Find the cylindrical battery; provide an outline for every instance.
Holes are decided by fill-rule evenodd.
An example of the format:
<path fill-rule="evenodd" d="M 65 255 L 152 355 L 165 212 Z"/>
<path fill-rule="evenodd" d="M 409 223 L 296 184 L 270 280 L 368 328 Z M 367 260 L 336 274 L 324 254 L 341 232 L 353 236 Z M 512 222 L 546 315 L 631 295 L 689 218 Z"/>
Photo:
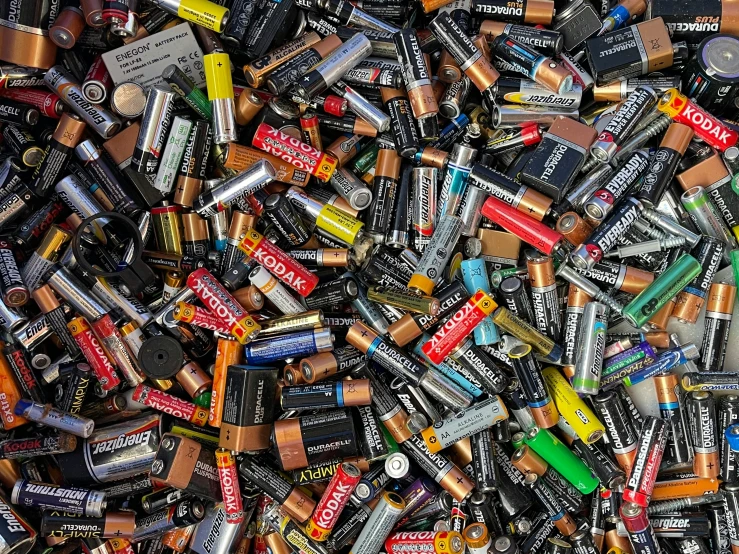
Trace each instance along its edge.
<path fill-rule="evenodd" d="M 424 56 L 416 30 L 410 27 L 395 34 L 393 38 L 398 57 L 402 67 L 403 78 L 413 114 L 417 119 L 421 119 L 434 116 L 438 113 L 438 104 L 432 90 L 430 69 Z"/>
<path fill-rule="evenodd" d="M 700 477 L 714 479 L 719 476 L 719 455 L 717 431 L 717 422 L 714 397 L 712 393 L 707 391 L 694 391 L 687 393 L 685 405 L 691 436 L 691 441 L 694 452 L 693 463 L 693 472 Z"/>
<path fill-rule="evenodd" d="M 435 453 L 463 439 L 490 427 L 500 421 L 507 419 L 508 411 L 499 397 L 494 396 L 456 414 L 454 418 L 443 420 L 424 430 L 421 434 L 430 452 Z"/>
<path fill-rule="evenodd" d="M 594 395 L 598 393 L 600 386 L 600 379 L 603 363 L 603 355 L 606 339 L 608 307 L 600 302 L 588 302 L 585 306 L 578 336 L 578 353 L 576 359 L 574 375 L 572 379 L 573 389 L 578 393 Z"/>
<path fill-rule="evenodd" d="M 497 490 L 500 479 L 499 470 L 495 457 L 495 449 L 497 448 L 489 429 L 485 429 L 470 436 L 470 442 L 472 453 L 473 465 L 476 487 L 481 492 L 488 493 Z"/>
<path fill-rule="evenodd" d="M 417 290 L 427 295 L 431 294 L 450 258 L 453 252 L 453 247 L 460 238 L 462 227 L 462 221 L 458 216 L 448 214 L 440 218 L 432 238 L 424 252 L 408 284 L 408 288 Z"/>
<path fill-rule="evenodd" d="M 623 163 L 616 172 L 583 203 L 582 207 L 588 220 L 597 223 L 603 222 L 621 198 L 630 192 L 649 168 L 649 157 L 643 150 L 637 150 L 627 159 Z"/>
<path fill-rule="evenodd" d="M 282 410 L 303 409 L 312 409 L 335 408 L 349 406 L 366 406 L 370 404 L 372 391 L 370 382 L 364 378 L 330 383 L 322 383 L 311 385 L 282 386 L 280 396 Z"/>
<path fill-rule="evenodd" d="M 614 391 L 608 391 L 593 398 L 592 402 L 594 410 L 604 424 L 608 438 L 616 458 L 622 469 L 628 471 L 631 467 L 637 445 L 638 437 L 631 420 L 628 416 L 620 399 Z"/>
<path fill-rule="evenodd" d="M 560 302 L 558 297 L 553 260 L 547 256 L 527 260 L 533 311 L 534 315 L 534 321 L 539 331 L 548 336 L 556 342 L 560 342 L 562 330 L 560 311 Z"/>
<path fill-rule="evenodd" d="M 470 182 L 510 206 L 540 221 L 549 213 L 552 200 L 534 189 L 521 184 L 504 174 L 478 162 L 472 168 L 469 175 Z"/>
<path fill-rule="evenodd" d="M 657 205 L 673 179 L 679 163 L 683 156 L 694 134 L 689 126 L 678 123 L 672 123 L 668 128 L 653 159 L 643 179 L 636 197 L 648 207 Z"/>
<path fill-rule="evenodd" d="M 411 210 L 412 214 L 412 226 L 414 241 L 414 245 L 419 252 L 423 253 L 431 240 L 434 233 L 436 209 L 436 190 L 438 170 L 433 167 L 421 167 L 413 169 Z"/>
<path fill-rule="evenodd" d="M 544 0 L 522 0 L 518 1 L 513 4 L 509 4 L 502 0 L 480 0 L 474 4 L 473 10 L 475 14 L 487 19 L 489 17 L 494 20 L 543 25 L 551 25 L 554 12 L 554 6 L 551 6 L 549 2 Z"/>
<path fill-rule="evenodd" d="M 496 37 L 502 34 L 507 34 L 522 44 L 529 46 L 535 49 L 545 55 L 552 56 L 559 55 L 562 51 L 564 44 L 564 38 L 561 32 L 544 29 L 539 26 L 535 27 L 505 23 L 498 21 L 485 19 L 480 26 L 480 31 L 490 43 Z"/>
<path fill-rule="evenodd" d="M 167 85 L 157 85 L 150 88 L 138 136 L 131 160 L 132 168 L 139 173 L 150 174 L 156 173 L 171 123 L 171 115 L 173 103 L 176 96 Z"/>
<path fill-rule="evenodd" d="M 641 430 L 632 467 L 629 472 L 623 495 L 624 501 L 632 502 L 645 508 L 649 503 L 655 483 L 659 466 L 666 447 L 667 433 L 667 426 L 664 420 L 651 416 L 647 416 Z"/>
<path fill-rule="evenodd" d="M 202 217 L 211 217 L 224 210 L 239 199 L 262 189 L 276 177 L 276 172 L 270 163 L 264 160 L 259 160 L 247 170 L 242 172 L 231 178 L 223 181 L 216 187 L 203 193 L 193 201 L 193 210 Z"/>
<path fill-rule="evenodd" d="M 394 88 L 382 87 L 380 90 L 384 106 L 392 121 L 391 129 L 394 141 L 398 154 L 403 157 L 412 159 L 418 150 L 419 138 L 413 118 L 412 106 L 407 96 L 401 88 Z"/>
<path fill-rule="evenodd" d="M 590 149 L 591 154 L 603 162 L 609 161 L 616 153 L 636 126 L 657 102 L 657 93 L 649 86 L 639 86 L 634 92 L 630 94 L 613 115 Z"/>
<path fill-rule="evenodd" d="M 533 80 L 552 91 L 561 95 L 571 91 L 573 86 L 573 77 L 570 72 L 552 59 L 547 57 L 528 46 L 519 42 L 510 35 L 503 34 L 495 38 L 491 45 L 491 49 L 497 57 L 513 65 L 515 70 L 523 74 L 528 78 Z"/>
<path fill-rule="evenodd" d="M 37 482 L 24 479 L 20 479 L 15 483 L 11 495 L 11 501 L 16 504 L 51 510 L 58 510 L 70 513 L 93 517 L 102 517 L 107 505 L 105 493 L 91 490 L 73 487 L 64 487 L 57 485 Z"/>
<path fill-rule="evenodd" d="M 544 428 L 554 427 L 559 419 L 559 413 L 548 392 L 539 367 L 532 353 L 532 347 L 526 343 L 515 347 L 507 354 L 512 361 L 516 376 L 521 384 L 528 405 L 538 426 Z"/>
<path fill-rule="evenodd" d="M 86 517 L 65 512 L 48 510 L 43 512 L 40 525 L 40 531 L 42 535 L 59 538 L 68 538 L 81 536 L 85 538 L 113 538 L 120 537 L 129 539 L 133 537 L 135 525 L 135 512 L 122 511 L 118 512 L 108 512 L 100 517 Z"/>
<path fill-rule="evenodd" d="M 729 60 L 734 52 L 739 53 L 739 41 L 736 37 L 729 34 L 714 34 L 701 41 L 693 58 L 683 71 L 682 78 L 683 85 L 681 89 L 685 94 L 711 113 L 717 115 L 721 115 L 734 107 L 734 101 L 739 83 L 739 73 L 736 66 Z"/>
<path fill-rule="evenodd" d="M 392 492 L 385 492 L 367 520 L 350 551 L 350 554 L 378 554 L 385 540 L 392 530 L 405 508 L 405 502 L 401 496 Z"/>
<path fill-rule="evenodd" d="M 676 304 L 673 309 L 671 317 L 675 317 L 682 322 L 693 324 L 695 323 L 709 293 L 715 274 L 723 260 L 724 248 L 723 242 L 712 237 L 702 237 L 701 241 L 693 250 L 696 258 L 702 266 L 701 273 L 677 295 Z"/>
<path fill-rule="evenodd" d="M 312 539 L 322 542 L 326 540 L 336 524 L 341 513 L 348 502 L 351 495 L 361 476 L 361 472 L 355 464 L 347 463 L 342 463 L 338 467 L 317 505 L 313 514 L 306 525 L 306 534 Z"/>
<path fill-rule="evenodd" d="M 516 276 L 512 276 L 506 278 L 501 281 L 498 287 L 498 296 L 503 299 L 505 305 L 512 314 L 530 323 L 534 321 L 534 311 L 523 280 Z M 566 318 L 563 341 L 567 345 L 567 322 L 570 320 Z M 582 312 L 582 306 L 580 306 L 580 315 Z M 574 362 L 574 352 L 573 359 L 570 363 Z M 573 288 L 571 284 L 570 290 Z"/>
<path fill-rule="evenodd" d="M 680 405 L 680 399 L 683 394 L 679 386 L 679 379 L 676 374 L 670 372 L 654 377 L 655 388 L 660 409 L 660 415 L 668 424 L 668 445 L 666 454 L 671 463 L 682 464 L 689 462 L 692 457 L 692 448 L 688 433 L 688 424 L 685 412 Z"/>
<path fill-rule="evenodd" d="M 394 150 L 381 149 L 378 155 L 375 171 L 372 201 L 367 210 L 368 215 L 365 230 L 373 239 L 375 243 L 382 243 L 385 239 L 395 205 L 400 169 L 401 159 Z"/>
<path fill-rule="evenodd" d="M 721 240 L 726 243 L 728 251 L 734 249 L 736 245 L 736 241 L 719 214 L 717 209 L 710 199 L 708 194 L 704 188 L 699 186 L 695 186 L 687 190 L 681 195 L 680 200 L 691 220 L 702 234 Z"/>
<path fill-rule="evenodd" d="M 699 366 L 702 371 L 722 371 L 723 367 L 736 295 L 736 287 L 726 283 L 712 283 L 708 292 L 706 307 L 706 315 L 704 323 L 704 332 L 701 350 L 701 358 Z"/>

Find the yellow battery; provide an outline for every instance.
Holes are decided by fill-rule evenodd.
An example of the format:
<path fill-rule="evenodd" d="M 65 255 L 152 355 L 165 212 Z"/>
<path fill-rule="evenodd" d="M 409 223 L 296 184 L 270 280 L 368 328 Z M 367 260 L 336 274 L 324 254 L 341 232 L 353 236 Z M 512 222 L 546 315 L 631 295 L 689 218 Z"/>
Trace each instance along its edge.
<path fill-rule="evenodd" d="M 224 7 L 207 0 L 181 0 L 177 10 L 177 15 L 183 19 L 197 24 L 218 33 L 222 32 L 228 19 L 229 14 L 229 10 Z"/>
<path fill-rule="evenodd" d="M 346 243 L 350 245 L 354 244 L 356 238 L 364 223 L 329 204 L 325 204 L 318 215 L 316 221 L 316 225 L 321 229 L 326 231 Z"/>
<path fill-rule="evenodd" d="M 570 384 L 557 368 L 551 366 L 543 369 L 542 374 L 548 390 L 551 395 L 560 414 L 574 430 L 582 441 L 588 444 L 592 444 L 601 438 L 605 432 L 605 428 L 592 411 L 572 388 Z"/>
<path fill-rule="evenodd" d="M 225 53 L 208 54 L 203 57 L 208 95 L 210 101 L 221 99 L 233 99 L 234 95 L 229 55 Z"/>

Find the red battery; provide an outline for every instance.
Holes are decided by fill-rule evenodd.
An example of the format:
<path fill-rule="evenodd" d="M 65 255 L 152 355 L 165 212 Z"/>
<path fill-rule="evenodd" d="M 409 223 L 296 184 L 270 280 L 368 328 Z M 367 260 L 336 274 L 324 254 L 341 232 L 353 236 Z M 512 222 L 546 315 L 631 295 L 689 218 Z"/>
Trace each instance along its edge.
<path fill-rule="evenodd" d="M 397 554 L 423 552 L 433 554 L 460 554 L 464 550 L 465 544 L 463 537 L 459 532 L 453 531 L 435 531 L 427 530 L 425 531 L 405 531 L 395 532 L 389 535 L 385 542 L 385 549 L 388 554 Z"/>
<path fill-rule="evenodd" d="M 482 290 L 479 290 L 423 345 L 422 350 L 434 364 L 438 364 L 473 331 L 475 327 L 493 312 L 497 307 L 496 302 Z"/>
<path fill-rule="evenodd" d="M 82 84 L 82 92 L 85 98 L 90 102 L 96 104 L 102 103 L 106 99 L 113 84 L 112 79 L 102 58 L 101 55 L 97 55 L 87 73 Z"/>
<path fill-rule="evenodd" d="M 319 120 L 317 116 L 314 112 L 309 112 L 300 117 L 300 123 L 303 134 L 304 140 L 318 150 L 322 150 L 323 148 L 319 125 Z"/>
<path fill-rule="evenodd" d="M 253 229 L 248 229 L 238 248 L 243 251 L 247 256 L 256 260 L 274 275 L 304 297 L 308 296 L 318 284 L 319 280 L 317 276 L 261 235 Z"/>
<path fill-rule="evenodd" d="M 143 384 L 139 384 L 134 390 L 132 397 L 133 400 L 156 410 L 190 422 L 199 426 L 203 426 L 207 423 L 208 415 L 208 411 L 190 402 L 185 401 L 165 392 L 155 389 Z"/>
<path fill-rule="evenodd" d="M 231 452 L 223 448 L 218 448 L 215 453 L 216 461 L 217 465 L 227 522 L 236 524 L 242 522 L 244 518 L 244 513 L 242 500 L 240 490 L 237 470 L 234 457 Z"/>
<path fill-rule="evenodd" d="M 135 554 L 135 551 L 131 543 L 126 539 L 115 538 L 113 539 L 108 539 L 106 545 L 111 548 L 108 549 L 113 553 L 111 554 Z"/>
<path fill-rule="evenodd" d="M 241 344 L 245 344 L 256 337 L 261 328 L 235 299 L 206 268 L 199 268 L 187 277 L 187 285 L 199 298 L 210 312 L 222 320 L 229 331 Z"/>
<path fill-rule="evenodd" d="M 638 441 L 636 452 L 623 493 L 623 501 L 633 503 L 647 508 L 653 491 L 662 458 L 666 447 L 667 435 L 667 426 L 664 420 L 649 415 L 644 421 Z"/>
<path fill-rule="evenodd" d="M 26 104 L 34 106 L 40 111 L 42 115 L 55 119 L 59 119 L 64 111 L 64 104 L 60 97 L 54 93 L 32 88 L 11 88 L 9 89 L 0 89 L 0 97 L 11 99 Z"/>
<path fill-rule="evenodd" d="M 200 327 L 214 331 L 220 332 L 227 335 L 230 334 L 230 329 L 216 316 L 192 304 L 184 302 L 178 302 L 175 307 L 173 314 L 174 320 L 181 321 Z"/>
<path fill-rule="evenodd" d="M 85 318 L 78 317 L 71 320 L 67 325 L 69 330 L 93 371 L 102 388 L 107 391 L 116 387 L 120 382 L 113 366 Z"/>
<path fill-rule="evenodd" d="M 336 95 L 327 95 L 324 101 L 323 108 L 325 113 L 339 117 L 343 117 L 345 115 L 348 105 L 347 100 Z"/>
<path fill-rule="evenodd" d="M 693 129 L 695 136 L 711 146 L 723 152 L 728 148 L 737 144 L 739 137 L 738 133 L 710 114 L 676 89 L 672 88 L 665 92 L 658 104 L 658 109 L 671 117 L 673 121 L 687 125 Z"/>
<path fill-rule="evenodd" d="M 311 539 L 321 542 L 326 541 L 353 492 L 361 478 L 361 470 L 353 463 L 341 463 L 338 467 L 322 496 L 305 528 L 306 533 Z"/>
<path fill-rule="evenodd" d="M 307 144 L 263 122 L 258 127 L 252 140 L 253 146 L 274 155 L 296 167 L 305 171 L 323 181 L 328 181 L 336 168 L 338 162 L 333 156 L 326 154 Z"/>
<path fill-rule="evenodd" d="M 491 196 L 485 202 L 481 211 L 482 215 L 547 255 L 552 255 L 561 248 L 564 240 L 562 235 L 545 224 L 529 216 Z"/>

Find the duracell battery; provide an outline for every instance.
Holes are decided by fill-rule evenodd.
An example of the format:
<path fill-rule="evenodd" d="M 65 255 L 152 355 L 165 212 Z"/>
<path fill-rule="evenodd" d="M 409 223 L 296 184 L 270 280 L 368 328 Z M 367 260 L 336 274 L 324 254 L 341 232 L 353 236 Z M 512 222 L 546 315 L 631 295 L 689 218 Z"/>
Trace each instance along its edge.
<path fill-rule="evenodd" d="M 673 62 L 673 47 L 669 33 L 662 18 L 658 17 L 597 37 L 590 38 L 586 41 L 588 60 L 597 84 L 602 85 L 662 70 L 671 66 Z"/>
<path fill-rule="evenodd" d="M 160 444 L 155 458 L 152 463 L 151 476 L 152 482 L 184 490 L 198 496 L 207 498 L 219 502 L 223 500 L 218 474 L 215 455 L 215 451 L 190 438 L 166 432 L 161 438 Z"/>
<path fill-rule="evenodd" d="M 353 114 L 348 114 L 341 117 L 337 117 L 326 114 L 318 114 L 317 116 L 321 126 L 325 129 L 342 133 L 348 133 L 357 134 L 363 136 L 373 137 L 377 136 L 377 129 L 361 118 Z"/>
<path fill-rule="evenodd" d="M 265 82 L 270 92 L 277 95 L 286 93 L 296 81 L 302 76 L 307 73 L 310 69 L 342 44 L 341 39 L 335 34 L 330 34 L 319 42 L 304 50 L 278 67 L 266 77 Z"/>
<path fill-rule="evenodd" d="M 296 249 L 287 251 L 287 254 L 295 260 L 309 268 L 330 267 L 348 267 L 352 264 L 348 249 L 336 248 L 320 248 L 318 249 Z"/>
<path fill-rule="evenodd" d="M 522 23 L 536 25 L 551 25 L 555 10 L 555 3 L 549 0 L 516 0 L 512 2 L 504 0 L 476 0 L 473 4 L 473 13 L 481 18 L 490 19 L 514 23 Z"/>
<path fill-rule="evenodd" d="M 270 437 L 275 408 L 274 396 L 277 383 L 278 370 L 252 369 L 247 371 L 237 366 L 232 366 L 227 369 L 222 420 L 221 424 L 219 446 L 237 452 L 244 452 L 264 450 L 270 448 Z"/>
<path fill-rule="evenodd" d="M 304 187 L 308 182 L 310 175 L 307 171 L 299 169 L 292 165 L 269 153 L 235 143 L 229 143 L 220 147 L 221 153 L 218 157 L 218 163 L 227 169 L 241 172 L 255 164 L 259 160 L 263 159 L 269 162 L 274 168 L 276 173 L 275 180 L 279 181 L 286 184 Z"/>
<path fill-rule="evenodd" d="M 204 120 L 196 120 L 187 141 L 178 174 L 173 203 L 191 208 L 194 200 L 201 193 L 203 181 L 206 177 L 206 168 L 212 142 L 212 136 L 209 123 Z"/>
<path fill-rule="evenodd" d="M 502 34 L 508 35 L 520 43 L 533 48 L 542 54 L 553 57 L 559 55 L 562 51 L 564 40 L 562 32 L 521 25 L 486 19 L 481 23 L 479 32 L 485 37 L 488 42 L 492 42 L 496 37 Z M 551 4 L 548 0 L 541 4 Z"/>
<path fill-rule="evenodd" d="M 725 33 L 736 36 L 739 32 L 739 7 L 733 3 L 716 0 L 708 0 L 697 2 L 676 3 L 669 0 L 651 0 L 648 4 L 645 19 L 661 18 L 670 31 L 673 42 L 684 41 L 692 52 L 700 45 L 701 41 L 715 33 Z"/>
<path fill-rule="evenodd" d="M 282 469 L 286 471 L 306 467 L 310 465 L 340 458 L 354 457 L 358 455 L 358 445 L 350 409 L 338 409 L 300 417 L 279 420 L 274 423 L 272 438 L 278 461 Z"/>
<path fill-rule="evenodd" d="M 520 175 L 521 181 L 557 202 L 561 201 L 565 192 L 577 176 L 582 165 L 588 157 L 588 149 L 597 136 L 597 131 L 593 128 L 568 118 L 560 118 L 555 121 L 544 135 L 539 145 L 529 158 Z"/>
<path fill-rule="evenodd" d="M 253 285 L 249 285 L 249 286 L 241 288 L 233 292 L 233 295 L 242 307 L 249 312 L 259 311 L 263 308 L 265 296 L 258 288 Z"/>
<path fill-rule="evenodd" d="M 557 221 L 555 229 L 573 246 L 578 246 L 583 243 L 588 236 L 592 233 L 593 229 L 580 215 L 573 211 L 564 213 Z"/>
<path fill-rule="evenodd" d="M 45 150 L 43 161 L 35 169 L 29 186 L 30 190 L 40 197 L 45 197 L 62 176 L 61 172 L 71 158 L 75 147 L 79 144 L 86 126 L 85 122 L 73 114 L 63 114 L 59 121 L 50 141 Z"/>
<path fill-rule="evenodd" d="M 134 532 L 136 515 L 134 511 L 107 512 L 100 518 L 82 516 L 65 512 L 46 510 L 42 512 L 39 531 L 44 536 L 58 538 L 131 538 Z"/>
<path fill-rule="evenodd" d="M 393 38 L 397 52 L 403 68 L 403 77 L 408 97 L 414 116 L 419 119 L 434 116 L 438 113 L 438 105 L 433 93 L 430 69 L 420 45 L 416 29 L 405 29 L 398 33 Z"/>
<path fill-rule="evenodd" d="M 693 324 L 697 321 L 701 309 L 704 304 L 715 275 L 723 261 L 724 243 L 716 238 L 704 236 L 691 253 L 701 265 L 701 272 L 676 296 L 676 304 L 672 311 L 671 317 L 675 317 L 682 322 Z"/>
<path fill-rule="evenodd" d="M 260 111 L 264 105 L 264 102 L 261 98 L 255 91 L 248 89 L 244 89 L 235 100 L 235 117 L 238 125 L 247 125 Z"/>

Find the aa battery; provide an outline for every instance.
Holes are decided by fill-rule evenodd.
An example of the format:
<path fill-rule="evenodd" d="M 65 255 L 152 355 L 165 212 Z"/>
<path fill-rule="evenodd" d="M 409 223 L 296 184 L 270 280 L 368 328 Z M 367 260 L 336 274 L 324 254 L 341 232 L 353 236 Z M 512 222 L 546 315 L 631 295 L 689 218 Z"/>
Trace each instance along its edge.
<path fill-rule="evenodd" d="M 736 295 L 736 287 L 725 283 L 712 283 L 708 292 L 704 325 L 704 331 L 701 352 L 701 359 L 699 365 L 702 371 L 722 371 L 723 367 Z"/>
<path fill-rule="evenodd" d="M 131 164 L 135 171 L 146 174 L 155 174 L 159 164 L 163 149 L 171 124 L 171 115 L 172 107 L 176 94 L 166 85 L 155 85 L 149 89 L 146 106 L 144 111 L 138 136 L 131 160 Z"/>
<path fill-rule="evenodd" d="M 412 215 L 412 226 L 415 248 L 423 253 L 431 240 L 434 233 L 436 208 L 436 187 L 438 170 L 433 167 L 413 168 L 411 209 Z"/>
<path fill-rule="evenodd" d="M 693 472 L 700 477 L 715 479 L 719 474 L 719 454 L 717 432 L 717 420 L 713 393 L 705 391 L 690 391 L 686 397 L 685 406 L 691 433 L 691 443 L 694 451 L 693 464 Z"/>
<path fill-rule="evenodd" d="M 50 89 L 56 93 L 69 104 L 73 111 L 103 138 L 107 139 L 112 137 L 121 127 L 121 121 L 115 116 L 106 110 L 89 102 L 84 96 L 79 85 L 67 72 L 63 67 L 58 65 L 51 68 L 46 74 L 44 81 Z"/>
<path fill-rule="evenodd" d="M 562 95 L 572 90 L 573 84 L 573 78 L 570 72 L 550 58 L 519 42 L 509 35 L 504 34 L 495 38 L 491 45 L 491 49 L 497 57 L 513 65 L 517 71 L 557 94 Z"/>
<path fill-rule="evenodd" d="M 598 393 L 600 386 L 600 377 L 603 365 L 603 355 L 606 339 L 608 307 L 598 302 L 588 302 L 585 307 L 578 335 L 578 351 L 574 373 L 572 380 L 573 388 L 578 393 L 594 395 Z"/>
<path fill-rule="evenodd" d="M 631 467 L 635 453 L 638 437 L 632 422 L 628 417 L 621 401 L 615 392 L 611 391 L 600 394 L 593 398 L 593 407 L 599 418 L 604 424 L 613 451 L 619 464 L 625 471 Z"/>
<path fill-rule="evenodd" d="M 286 386 L 281 389 L 280 398 L 281 405 L 283 410 L 300 409 L 309 409 L 336 408 L 348 406 L 365 406 L 370 404 L 372 389 L 369 381 L 361 379 L 348 381 L 343 381 L 332 383 L 322 383 L 311 385 Z"/>
<path fill-rule="evenodd" d="M 532 354 L 532 349 L 530 345 L 524 344 L 512 348 L 508 354 L 512 361 L 516 376 L 521 384 L 525 395 L 526 401 L 538 426 L 548 428 L 556 425 L 559 418 L 559 413 L 548 392 L 538 364 Z"/>
<path fill-rule="evenodd" d="M 438 113 L 438 103 L 433 93 L 430 70 L 421 48 L 419 39 L 415 29 L 405 29 L 394 35 L 393 40 L 397 51 L 398 59 L 401 64 L 404 80 L 413 115 L 418 119 L 434 116 Z"/>
<path fill-rule="evenodd" d="M 666 421 L 668 426 L 667 459 L 674 464 L 683 464 L 689 462 L 693 455 L 692 448 L 688 432 L 688 423 L 685 412 L 681 406 L 681 398 L 683 394 L 680 388 L 678 376 L 672 372 L 654 377 L 655 388 L 660 409 L 660 416 Z"/>
<path fill-rule="evenodd" d="M 615 173 L 583 203 L 583 209 L 588 219 L 596 223 L 604 221 L 618 202 L 631 191 L 650 166 L 649 157 L 643 150 L 637 150 L 628 157 Z"/>
<path fill-rule="evenodd" d="M 276 177 L 276 172 L 269 162 L 260 159 L 246 171 L 240 173 L 233 177 L 222 182 L 214 188 L 199 195 L 193 202 L 193 210 L 202 217 L 211 217 L 224 210 L 239 199 L 262 189 Z"/>
<path fill-rule="evenodd" d="M 43 197 L 47 195 L 49 190 L 56 185 L 58 179 L 63 169 L 71 158 L 73 149 L 77 146 L 82 139 L 82 134 L 87 125 L 78 117 L 71 114 L 63 114 L 44 152 L 43 159 L 35 168 L 29 188 L 37 195 Z"/>
<path fill-rule="evenodd" d="M 20 159 L 26 167 L 36 167 L 44 160 L 44 149 L 39 144 L 34 136 L 27 130 L 15 125 L 10 124 L 5 126 L 2 135 L 6 144 Z"/>
<path fill-rule="evenodd" d="M 542 334 L 536 329 L 523 320 L 511 313 L 507 308 L 499 307 L 493 314 L 493 321 L 501 328 L 522 341 L 531 345 L 540 354 L 549 360 L 555 362 L 559 360 L 562 354 L 562 348 L 548 337 Z"/>
<path fill-rule="evenodd" d="M 372 201 L 368 208 L 368 217 L 365 229 L 373 239 L 375 243 L 383 243 L 388 230 L 392 213 L 395 207 L 397 189 L 400 172 L 401 157 L 393 150 L 381 149 L 378 155 L 375 171 Z"/>
<path fill-rule="evenodd" d="M 173 92 L 177 93 L 185 102 L 203 118 L 207 120 L 211 120 L 213 116 L 211 107 L 207 97 L 196 85 L 189 76 L 176 65 L 173 64 L 166 67 L 162 73 L 162 77 L 169 85 Z"/>
<path fill-rule="evenodd" d="M 477 88 L 482 92 L 488 90 L 498 78 L 499 74 L 489 61 L 485 58 L 480 50 L 460 28 L 446 11 L 441 11 L 429 24 L 429 28 L 440 43 L 453 57 L 462 70 Z"/>
<path fill-rule="evenodd" d="M 208 98 L 211 102 L 213 131 L 213 140 L 215 144 L 222 144 L 236 141 L 237 137 L 233 86 L 231 77 L 230 60 L 227 53 L 212 53 L 204 56 L 203 60 L 208 91 Z"/>
<path fill-rule="evenodd" d="M 309 103 L 313 97 L 324 92 L 338 81 L 342 75 L 372 53 L 372 47 L 368 38 L 364 34 L 360 33 L 355 35 L 338 47 L 309 71 L 294 86 L 294 94 L 304 103 Z"/>
<path fill-rule="evenodd" d="M 508 21 L 518 23 L 523 23 L 547 25 L 551 25 L 554 12 L 554 8 L 547 1 L 535 0 L 524 0 L 518 1 L 512 4 L 498 0 L 485 0 L 474 3 L 474 13 L 486 19 L 489 17 L 495 20 L 502 21 Z"/>
<path fill-rule="evenodd" d="M 684 253 L 656 279 L 635 298 L 624 307 L 623 315 L 634 327 L 641 327 L 679 291 L 700 273 L 701 267 L 698 261 L 689 254 Z"/>
<path fill-rule="evenodd" d="M 424 430 L 421 434 L 430 452 L 435 453 L 467 437 L 471 436 L 508 418 L 508 412 L 504 404 L 498 396 L 494 396 L 486 400 L 478 403 L 473 406 L 457 414 L 454 418 L 443 420 Z"/>
<path fill-rule="evenodd" d="M 405 506 L 405 502 L 401 496 L 392 492 L 385 492 L 365 523 L 349 554 L 378 554 L 386 538 L 390 533 L 400 517 Z"/>
<path fill-rule="evenodd" d="M 40 531 L 42 535 L 60 538 L 82 537 L 89 538 L 132 538 L 134 534 L 135 523 L 135 511 L 109 512 L 99 517 L 85 517 L 62 511 L 44 511 L 41 518 Z"/>
<path fill-rule="evenodd" d="M 306 526 L 306 534 L 311 538 L 322 542 L 326 540 L 337 522 L 342 511 L 347 504 L 351 495 L 361 476 L 360 470 L 356 465 L 349 463 L 342 463 L 338 467 L 328 486 Z"/>
<path fill-rule="evenodd" d="M 673 123 L 668 127 L 651 164 L 643 179 L 641 186 L 636 197 L 648 207 L 656 206 L 673 179 L 679 163 L 694 135 L 693 131 L 689 126 L 678 123 Z"/>
<path fill-rule="evenodd" d="M 186 499 L 175 505 L 154 514 L 143 517 L 136 520 L 135 529 L 131 537 L 132 542 L 141 542 L 147 539 L 159 536 L 163 533 L 172 529 L 191 525 L 199 523 L 205 516 L 205 508 L 202 502 L 196 499 Z"/>
<path fill-rule="evenodd" d="M 628 476 L 623 495 L 625 501 L 634 503 L 645 508 L 649 503 L 656 480 L 657 472 L 666 447 L 667 435 L 667 426 L 664 420 L 651 416 L 647 416 L 642 427 L 631 468 Z"/>
<path fill-rule="evenodd" d="M 560 312 L 560 303 L 557 292 L 553 260 L 546 256 L 527 260 L 534 320 L 539 331 L 551 338 L 556 342 L 560 342 L 562 331 Z"/>
<path fill-rule="evenodd" d="M 453 252 L 453 247 L 457 242 L 461 234 L 462 222 L 460 218 L 454 215 L 449 214 L 440 218 L 431 240 L 425 250 L 408 284 L 410 289 L 419 291 L 429 296 L 442 275 L 442 271 L 446 266 Z"/>
<path fill-rule="evenodd" d="M 20 478 L 15 484 L 11 493 L 11 501 L 15 504 L 49 510 L 58 510 L 80 515 L 101 518 L 107 506 L 106 493 L 73 487 L 64 487 L 57 485 L 38 482 Z"/>
<path fill-rule="evenodd" d="M 72 434 L 79 437 L 86 438 L 90 436 L 94 428 L 94 422 L 90 419 L 64 412 L 53 407 L 49 404 L 45 405 L 25 399 L 20 399 L 16 404 L 14 410 L 15 414 L 25 418 Z"/>
<path fill-rule="evenodd" d="M 642 85 L 636 88 L 634 92 L 630 94 L 613 115 L 590 149 L 591 154 L 600 160 L 605 162 L 611 159 L 636 126 L 657 102 L 657 93 L 650 87 Z"/>

